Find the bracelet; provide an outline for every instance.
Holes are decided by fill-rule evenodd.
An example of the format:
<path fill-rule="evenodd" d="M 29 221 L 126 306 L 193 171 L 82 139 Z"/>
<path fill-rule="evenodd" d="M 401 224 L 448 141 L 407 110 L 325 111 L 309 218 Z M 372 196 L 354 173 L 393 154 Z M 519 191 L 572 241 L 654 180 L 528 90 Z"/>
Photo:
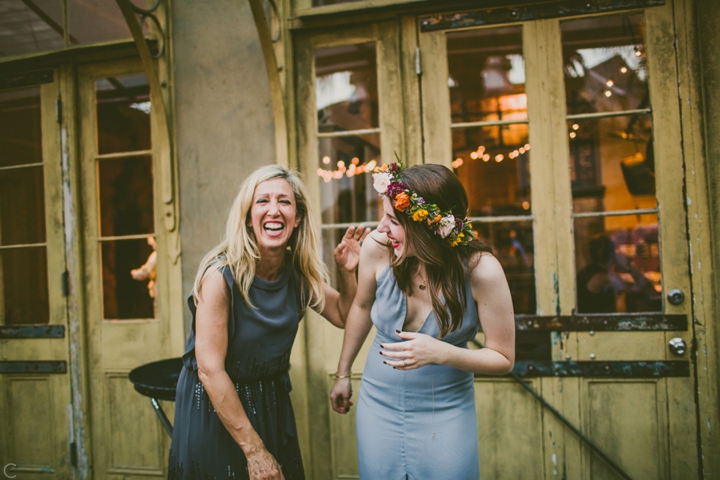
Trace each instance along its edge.
<path fill-rule="evenodd" d="M 334 378 L 337 379 L 341 379 L 350 378 L 352 375 L 352 371 L 350 374 L 346 375 L 340 375 L 336 374 L 339 372 L 335 372 L 333 375 Z"/>

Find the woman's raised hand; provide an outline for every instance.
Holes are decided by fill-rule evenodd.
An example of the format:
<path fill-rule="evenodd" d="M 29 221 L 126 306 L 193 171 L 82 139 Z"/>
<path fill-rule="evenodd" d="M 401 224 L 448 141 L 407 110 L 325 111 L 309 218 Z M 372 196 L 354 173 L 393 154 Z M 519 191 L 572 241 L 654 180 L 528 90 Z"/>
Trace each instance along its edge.
<path fill-rule="evenodd" d="M 349 400 L 352 396 L 352 387 L 350 378 L 340 378 L 335 380 L 334 384 L 330 392 L 330 395 L 332 407 L 337 413 L 345 414 L 349 412 L 350 408 L 354 403 Z"/>
<path fill-rule="evenodd" d="M 261 448 L 251 455 L 246 455 L 249 477 L 250 480 L 284 480 L 281 467 L 273 456 L 265 448 Z"/>
<path fill-rule="evenodd" d="M 334 254 L 335 260 L 338 266 L 350 271 L 355 270 L 358 266 L 360 255 L 360 250 L 363 242 L 371 230 L 361 225 L 354 227 L 349 227 L 346 232 L 341 241 L 334 250 Z"/>
<path fill-rule="evenodd" d="M 399 370 L 408 370 L 415 369 L 428 364 L 441 364 L 447 353 L 448 344 L 438 340 L 428 335 L 414 332 L 402 332 L 396 331 L 396 334 L 405 341 L 402 342 L 381 344 L 381 349 L 380 354 L 387 358 L 384 363 Z"/>

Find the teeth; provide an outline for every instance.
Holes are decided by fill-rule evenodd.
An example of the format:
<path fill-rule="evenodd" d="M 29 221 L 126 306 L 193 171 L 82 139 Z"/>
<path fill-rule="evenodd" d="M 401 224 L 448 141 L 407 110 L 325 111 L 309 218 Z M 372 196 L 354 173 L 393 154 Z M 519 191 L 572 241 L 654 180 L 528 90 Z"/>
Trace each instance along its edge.
<path fill-rule="evenodd" d="M 283 228 L 283 224 L 279 223 L 271 222 L 273 223 L 267 223 L 263 226 L 267 229 L 276 231 L 284 229 Z"/>

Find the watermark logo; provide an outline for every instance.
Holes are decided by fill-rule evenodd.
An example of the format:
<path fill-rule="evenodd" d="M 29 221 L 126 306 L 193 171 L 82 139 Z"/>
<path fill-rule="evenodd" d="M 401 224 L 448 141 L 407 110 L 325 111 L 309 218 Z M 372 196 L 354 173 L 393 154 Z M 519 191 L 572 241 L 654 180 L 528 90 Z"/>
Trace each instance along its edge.
<path fill-rule="evenodd" d="M 3 472 L 6 478 L 14 478 L 18 476 L 16 475 L 12 475 L 10 474 L 14 469 L 17 465 L 13 463 L 10 463 L 4 466 Z"/>

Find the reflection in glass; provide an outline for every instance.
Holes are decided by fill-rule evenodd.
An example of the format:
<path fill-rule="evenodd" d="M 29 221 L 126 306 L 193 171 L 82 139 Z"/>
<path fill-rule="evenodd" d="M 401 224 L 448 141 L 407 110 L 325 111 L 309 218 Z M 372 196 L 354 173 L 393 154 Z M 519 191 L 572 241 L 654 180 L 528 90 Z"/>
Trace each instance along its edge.
<path fill-rule="evenodd" d="M 522 27 L 517 26 L 477 30 L 447 34 L 447 50 L 449 74 L 448 83 L 450 90 L 452 119 L 452 123 L 499 120 L 521 120 L 527 118 L 527 105 L 525 91 L 525 69 L 522 51 Z"/>
<path fill-rule="evenodd" d="M 42 166 L 30 167 L 6 170 L 0 170 L 0 245 L 5 246 L 38 243 L 45 242 L 46 235 L 43 172 Z"/>
<path fill-rule="evenodd" d="M 379 135 L 365 135 L 361 136 L 348 136 L 318 139 L 319 161 L 318 174 L 320 178 L 321 216 L 323 224 L 371 221 L 378 221 L 380 205 L 377 193 L 372 186 L 372 178 L 371 173 L 376 165 L 382 165 Z"/>
<path fill-rule="evenodd" d="M 514 124 L 512 125 L 469 128 L 453 130 L 453 152 L 454 156 L 453 167 L 468 193 L 470 206 L 469 216 L 526 215 L 531 214 L 530 177 L 529 171 L 530 147 L 528 140 L 528 124 Z"/>
<path fill-rule="evenodd" d="M 3 0 L 0 5 L 0 57 L 4 57 L 60 49 L 64 48 L 63 21 L 63 3 L 58 0 L 35 0 L 31 2 L 20 0 Z"/>
<path fill-rule="evenodd" d="M 135 239 L 101 242 L 102 266 L 103 318 L 108 320 L 119 319 L 141 319 L 154 318 L 154 303 L 145 281 L 138 281 L 132 278 L 131 271 L 145 264 L 154 250 L 152 246 L 147 239 Z"/>
<path fill-rule="evenodd" d="M 154 231 L 153 216 L 153 181 L 152 160 L 150 156 L 103 159 L 98 161 L 98 172 L 100 207 L 100 229 L 102 237 L 151 233 Z"/>
<path fill-rule="evenodd" d="M 0 325 L 49 324 L 49 306 L 47 272 L 47 259 L 45 247 L 26 247 L 0 250 L 0 311 L 3 315 L 0 319 Z"/>
<path fill-rule="evenodd" d="M 379 114 L 376 61 L 376 47 L 374 42 L 315 49 L 316 98 L 319 132 L 349 131 L 379 127 Z"/>
<path fill-rule="evenodd" d="M 96 81 L 97 115 L 97 141 L 99 154 L 147 150 L 151 148 L 150 107 L 149 87 L 144 73 L 119 77 L 112 77 Z"/>
<path fill-rule="evenodd" d="M 41 121 L 40 102 L 40 88 L 33 88 L 0 92 L 0 167 L 42 163 Z"/>
<path fill-rule="evenodd" d="M 657 215 L 629 215 L 627 216 L 583 218 L 575 219 L 575 237 L 578 313 L 613 313 L 650 312 L 662 310 L 662 288 Z"/>
<path fill-rule="evenodd" d="M 565 74 L 567 113 L 574 114 L 650 108 L 649 100 L 648 77 L 645 58 L 644 29 L 643 16 L 639 14 L 591 17 L 565 21 L 561 22 L 562 45 Z"/>
<path fill-rule="evenodd" d="M 494 255 L 500 262 L 505 272 L 511 291 L 515 314 L 536 314 L 536 296 L 534 266 L 534 243 L 532 222 L 524 221 L 520 222 L 485 223 L 475 222 L 473 226 L 478 233 L 478 238 L 490 246 Z"/>
<path fill-rule="evenodd" d="M 129 38 L 133 37 L 115 0 L 67 0 L 69 30 L 74 39 L 73 44 L 88 44 Z M 148 3 L 134 1 L 137 5 L 146 8 Z"/>
<path fill-rule="evenodd" d="M 652 144 L 652 121 L 650 115 L 633 115 L 608 117 L 598 119 L 567 121 L 568 128 L 572 190 L 575 212 L 626 210 L 656 207 L 654 161 L 654 152 Z"/>

